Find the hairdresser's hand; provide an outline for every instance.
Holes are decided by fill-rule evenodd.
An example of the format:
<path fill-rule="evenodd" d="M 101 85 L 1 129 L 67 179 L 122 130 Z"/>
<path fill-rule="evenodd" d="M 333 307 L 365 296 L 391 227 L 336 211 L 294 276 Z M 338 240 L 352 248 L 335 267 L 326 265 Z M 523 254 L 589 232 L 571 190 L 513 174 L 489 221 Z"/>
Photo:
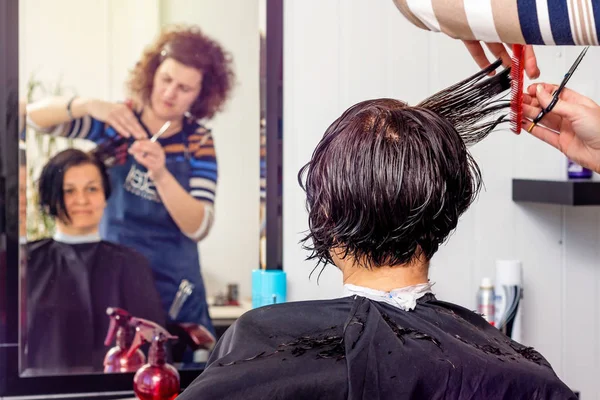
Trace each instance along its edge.
<path fill-rule="evenodd" d="M 128 104 L 109 102 L 95 99 L 89 101 L 86 105 L 87 113 L 95 119 L 105 122 L 114 128 L 121 136 L 128 137 L 132 136 L 137 139 L 142 139 L 147 138 L 147 134 L 138 121 L 135 115 Z"/>
<path fill-rule="evenodd" d="M 463 42 L 474 60 L 482 70 L 491 64 L 487 57 L 481 44 L 483 42 L 475 41 L 469 41 L 465 40 Z M 537 61 L 532 45 L 525 45 L 524 68 L 527 76 L 531 79 L 535 79 L 539 77 L 540 71 L 537 65 Z M 496 58 L 496 59 L 501 58 L 503 62 L 503 65 L 507 67 L 511 65 L 511 59 L 512 55 L 508 53 L 506 46 L 501 43 L 485 43 L 485 44 L 491 52 Z"/>
<path fill-rule="evenodd" d="M 161 145 L 157 142 L 152 142 L 149 140 L 145 139 L 134 142 L 128 151 L 132 154 L 136 161 L 147 169 L 150 177 L 155 181 L 168 174 L 165 163 L 165 152 Z"/>
<path fill-rule="evenodd" d="M 574 91 L 565 88 L 562 92 L 556 105 L 550 113 L 546 114 L 540 122 L 531 132 L 536 137 L 558 149 L 570 159 L 580 165 L 600 173 L 600 106 L 590 99 Z M 531 124 L 530 120 L 536 117 L 540 111 L 548 105 L 552 98 L 552 93 L 557 89 L 557 85 L 543 84 L 535 84 L 528 87 L 528 94 L 524 95 L 524 114 L 523 129 L 526 130 Z"/>

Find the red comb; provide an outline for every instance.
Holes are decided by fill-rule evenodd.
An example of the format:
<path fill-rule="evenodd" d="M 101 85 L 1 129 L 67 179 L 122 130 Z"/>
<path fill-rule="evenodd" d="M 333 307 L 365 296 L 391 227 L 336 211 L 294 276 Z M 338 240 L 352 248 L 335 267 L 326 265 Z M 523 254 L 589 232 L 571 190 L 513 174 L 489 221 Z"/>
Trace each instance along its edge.
<path fill-rule="evenodd" d="M 523 114 L 523 90 L 524 68 L 524 46 L 516 44 L 512 46 L 513 52 L 511 70 L 511 96 L 510 105 L 511 109 L 510 112 L 511 130 L 516 133 L 520 132 L 522 126 Z"/>

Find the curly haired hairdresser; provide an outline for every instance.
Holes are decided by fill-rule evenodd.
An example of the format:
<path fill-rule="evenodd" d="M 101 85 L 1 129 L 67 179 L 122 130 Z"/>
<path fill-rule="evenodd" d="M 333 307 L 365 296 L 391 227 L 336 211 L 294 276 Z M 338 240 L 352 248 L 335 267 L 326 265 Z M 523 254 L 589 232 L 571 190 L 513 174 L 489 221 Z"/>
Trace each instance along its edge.
<path fill-rule="evenodd" d="M 129 100 L 125 104 L 81 97 L 44 99 L 27 107 L 28 123 L 46 133 L 90 140 L 113 153 L 114 162 L 109 169 L 113 195 L 108 202 L 101 226 L 101 238 L 133 248 L 149 259 L 165 313 L 172 303 L 181 281 L 185 279 L 195 285 L 195 289 L 177 316 L 177 322 L 199 324 L 215 336 L 209 315 L 201 273 L 197 242 L 204 238 L 211 228 L 218 172 L 212 134 L 198 121 L 210 119 L 221 110 L 230 93 L 234 78 L 230 55 L 217 43 L 196 27 L 177 26 L 165 29 L 145 51 L 131 72 L 126 85 Z M 148 140 L 159 131 L 164 131 L 158 140 Z"/>

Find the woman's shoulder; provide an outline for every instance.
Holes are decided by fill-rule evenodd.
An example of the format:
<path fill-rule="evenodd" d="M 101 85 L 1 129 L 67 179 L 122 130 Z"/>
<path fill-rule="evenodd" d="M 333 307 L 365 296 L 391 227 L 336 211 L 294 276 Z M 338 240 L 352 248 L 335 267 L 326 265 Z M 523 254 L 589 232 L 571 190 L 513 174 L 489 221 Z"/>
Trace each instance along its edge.
<path fill-rule="evenodd" d="M 212 129 L 206 125 L 200 120 L 194 120 L 185 124 L 185 130 L 188 136 L 188 140 L 193 143 L 196 142 L 206 142 L 210 139 L 211 143 L 213 139 L 212 133 Z"/>
<path fill-rule="evenodd" d="M 45 249 L 47 249 L 56 242 L 51 238 L 43 238 L 27 242 L 26 247 L 29 256 L 33 253 L 41 251 Z"/>
<path fill-rule="evenodd" d="M 241 316 L 235 323 L 239 326 L 246 326 L 261 327 L 261 329 L 268 329 L 271 327 L 276 327 L 283 330 L 288 329 L 295 331 L 299 327 L 303 327 L 303 329 L 321 329 L 331 322 L 345 319 L 353 306 L 354 299 L 349 297 L 326 300 L 319 300 L 297 301 L 263 306 L 252 309 Z"/>
<path fill-rule="evenodd" d="M 216 168 L 217 158 L 215 147 L 211 129 L 202 124 L 198 120 L 192 124 L 189 125 L 188 142 L 189 146 L 189 150 L 192 156 L 191 161 L 193 167 L 202 165 L 202 168 Z M 202 164 L 195 164 L 195 161 L 198 161 Z"/>

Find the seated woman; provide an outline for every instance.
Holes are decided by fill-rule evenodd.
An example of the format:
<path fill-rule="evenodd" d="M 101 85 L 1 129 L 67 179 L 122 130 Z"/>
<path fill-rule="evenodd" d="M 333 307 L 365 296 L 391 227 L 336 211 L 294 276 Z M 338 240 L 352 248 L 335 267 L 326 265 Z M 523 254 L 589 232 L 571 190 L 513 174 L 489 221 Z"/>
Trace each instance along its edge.
<path fill-rule="evenodd" d="M 310 230 L 305 243 L 312 252 L 311 258 L 336 266 L 343 274 L 346 298 L 286 303 L 254 309 L 238 319 L 218 343 L 206 369 L 177 399 L 185 400 L 205 398 L 288 399 L 556 399 L 576 398 L 558 378 L 547 361 L 536 351 L 513 341 L 471 310 L 436 299 L 428 276 L 430 260 L 457 225 L 459 218 L 474 200 L 482 183 L 479 169 L 467 150 L 465 142 L 476 130 L 482 138 L 496 125 L 458 124 L 455 108 L 449 109 L 456 124 L 430 109 L 442 110 L 441 104 L 465 104 L 451 101 L 482 85 L 464 82 L 462 86 L 413 107 L 396 100 L 382 99 L 361 102 L 348 109 L 328 129 L 304 169 Z M 494 101 L 463 110 L 463 115 L 477 116 L 499 105 Z M 485 83 L 496 84 L 500 78 L 495 77 Z M 460 133 L 455 126 L 466 127 Z"/>
<path fill-rule="evenodd" d="M 82 370 L 102 370 L 104 356 L 108 349 L 103 343 L 109 324 L 109 319 L 106 313 L 107 307 L 120 307 L 135 315 L 164 325 L 165 317 L 147 260 L 137 252 L 121 245 L 101 240 L 98 233 L 99 225 L 111 189 L 105 167 L 92 156 L 77 149 L 68 149 L 57 154 L 44 166 L 39 181 L 39 200 L 42 211 L 54 218 L 56 225 L 55 236 L 27 244 L 28 257 L 26 271 L 27 298 L 26 311 L 27 321 L 26 354 L 27 368 L 38 368 L 57 371 L 76 368 Z"/>

